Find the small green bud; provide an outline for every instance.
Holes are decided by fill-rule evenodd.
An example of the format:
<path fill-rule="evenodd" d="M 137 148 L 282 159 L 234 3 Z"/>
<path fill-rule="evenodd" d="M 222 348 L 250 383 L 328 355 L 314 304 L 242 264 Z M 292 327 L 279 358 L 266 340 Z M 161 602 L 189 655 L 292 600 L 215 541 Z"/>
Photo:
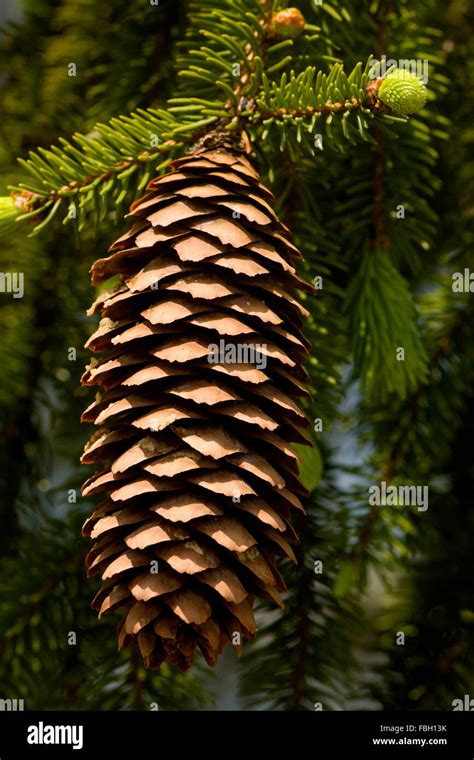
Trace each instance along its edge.
<path fill-rule="evenodd" d="M 418 77 L 410 72 L 403 69 L 396 69 L 383 80 L 378 92 L 378 97 L 383 103 L 391 108 L 394 112 L 405 115 L 419 111 L 425 105 L 427 98 L 427 88 Z"/>

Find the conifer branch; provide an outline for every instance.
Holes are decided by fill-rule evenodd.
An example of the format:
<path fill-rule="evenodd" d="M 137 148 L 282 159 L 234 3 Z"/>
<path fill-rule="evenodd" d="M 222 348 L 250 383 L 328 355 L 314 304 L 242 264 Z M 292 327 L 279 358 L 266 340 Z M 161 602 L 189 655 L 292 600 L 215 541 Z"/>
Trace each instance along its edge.
<path fill-rule="evenodd" d="M 448 328 L 438 339 L 428 365 L 428 374 L 425 382 L 419 384 L 408 401 L 409 413 L 398 430 L 396 437 L 383 466 L 380 481 L 389 484 L 393 479 L 404 453 L 404 444 L 407 434 L 416 424 L 419 407 L 423 394 L 429 390 L 441 362 L 451 349 L 455 337 L 471 317 L 474 304 L 474 299 L 471 298 L 464 309 L 457 313 L 452 323 Z M 357 568 L 362 565 L 370 547 L 373 535 L 381 515 L 381 510 L 377 504 L 373 504 L 369 508 L 362 524 L 357 542 L 348 560 Z"/>
<path fill-rule="evenodd" d="M 75 135 L 70 142 L 61 139 L 60 145 L 30 153 L 29 160 L 19 162 L 35 178 L 14 188 L 15 200 L 22 199 L 17 220 L 35 222 L 33 233 L 40 232 L 54 219 L 75 223 L 80 230 L 85 222 L 85 213 L 92 209 L 97 220 L 104 219 L 112 205 L 117 212 L 146 186 L 152 175 L 163 171 L 172 158 L 182 153 L 208 130 L 236 131 L 244 136 L 248 129 L 252 140 L 265 139 L 275 124 L 281 149 L 289 142 L 295 155 L 304 151 L 314 155 L 313 141 L 316 130 L 324 128 L 325 138 L 330 147 L 343 152 L 345 143 L 355 143 L 358 137 L 370 142 L 369 121 L 376 116 L 389 122 L 406 120 L 382 108 L 373 87 L 369 90 L 368 68 L 358 64 L 349 76 L 337 62 L 327 74 L 310 67 L 298 74 L 286 71 L 293 58 L 287 53 L 294 45 L 294 39 L 284 38 L 277 22 L 281 14 L 296 13 L 295 34 L 302 32 L 313 40 L 315 28 L 307 26 L 300 12 L 294 9 L 279 11 L 279 3 L 238 0 L 236 9 L 229 0 L 218 11 L 213 0 L 206 0 L 204 6 L 192 3 L 190 11 L 191 35 L 176 63 L 182 82 L 178 96 L 169 100 L 167 110 L 146 109 L 97 125 L 89 135 Z M 267 75 L 283 69 L 280 81 L 271 83 Z M 0 207 L 0 217 L 6 217 L 7 211 Z M 6 222 L 0 222 L 0 231 L 6 228 Z"/>

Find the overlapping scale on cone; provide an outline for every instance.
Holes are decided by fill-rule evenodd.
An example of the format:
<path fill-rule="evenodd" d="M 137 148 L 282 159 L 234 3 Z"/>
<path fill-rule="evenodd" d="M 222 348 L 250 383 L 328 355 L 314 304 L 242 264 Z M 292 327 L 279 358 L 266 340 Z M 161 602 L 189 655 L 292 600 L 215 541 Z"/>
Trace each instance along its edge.
<path fill-rule="evenodd" d="M 103 467 L 83 485 L 84 496 L 97 495 L 102 499 L 83 528 L 95 543 L 87 558 L 89 574 L 100 574 L 104 585 L 92 604 L 101 615 L 122 607 L 125 613 L 117 629 L 120 649 L 136 639 L 146 667 L 158 667 L 165 659 L 184 670 L 190 666 L 197 645 L 211 666 L 228 641 L 239 651 L 241 638 L 255 638 L 254 602 L 259 597 L 281 604 L 285 585 L 274 563 L 278 554 L 295 559 L 292 547 L 297 540 L 290 523 L 293 512 L 303 509 L 300 498 L 306 494 L 298 478 L 297 458 L 289 442 L 305 442 L 307 422 L 295 398 L 304 396 L 306 375 L 302 365 L 309 346 L 301 331 L 305 311 L 295 298 L 295 289 L 312 290 L 295 272 L 294 261 L 300 256 L 272 209 L 272 196 L 246 158 L 225 150 L 210 150 L 174 161 L 171 172 L 150 182 L 146 196 L 131 206 L 132 228 L 111 246 L 110 255 L 91 267 L 94 285 L 120 274 L 120 284 L 100 295 L 89 311 L 101 314 L 100 326 L 85 345 L 97 354 L 83 375 L 82 384 L 102 387 L 82 419 L 99 427 L 85 448 L 82 461 Z"/>

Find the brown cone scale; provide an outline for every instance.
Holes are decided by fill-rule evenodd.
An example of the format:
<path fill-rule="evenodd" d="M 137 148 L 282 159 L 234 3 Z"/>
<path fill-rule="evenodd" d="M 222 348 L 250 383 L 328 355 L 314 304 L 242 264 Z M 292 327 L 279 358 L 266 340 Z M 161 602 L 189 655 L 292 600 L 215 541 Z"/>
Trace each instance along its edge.
<path fill-rule="evenodd" d="M 290 442 L 305 442 L 307 422 L 296 400 L 306 394 L 303 362 L 309 346 L 301 331 L 305 311 L 295 297 L 295 289 L 312 290 L 296 273 L 293 261 L 300 256 L 272 209 L 273 198 L 245 157 L 217 148 L 175 160 L 169 173 L 150 182 L 146 196 L 131 206 L 132 228 L 111 246 L 109 257 L 96 262 L 91 269 L 94 285 L 119 274 L 120 285 L 100 294 L 88 313 L 101 313 L 100 326 L 86 344 L 96 355 L 82 377 L 83 385 L 102 387 L 82 418 L 100 426 L 85 448 L 83 461 L 100 469 L 83 486 L 85 496 L 98 494 L 101 500 L 83 529 L 96 542 L 87 559 L 89 574 L 99 574 L 105 584 L 92 603 L 100 615 L 120 609 L 124 612 L 118 628 L 119 649 L 136 641 L 147 668 L 157 668 L 165 659 L 185 671 L 192 663 L 196 645 L 211 666 L 229 641 L 239 653 L 241 637 L 255 638 L 256 630 L 253 607 L 258 597 L 282 605 L 283 581 L 276 567 L 276 556 L 295 558 L 292 546 L 297 540 L 291 525 L 292 514 L 303 509 L 299 498 L 306 493 L 299 481 L 297 459 Z"/>

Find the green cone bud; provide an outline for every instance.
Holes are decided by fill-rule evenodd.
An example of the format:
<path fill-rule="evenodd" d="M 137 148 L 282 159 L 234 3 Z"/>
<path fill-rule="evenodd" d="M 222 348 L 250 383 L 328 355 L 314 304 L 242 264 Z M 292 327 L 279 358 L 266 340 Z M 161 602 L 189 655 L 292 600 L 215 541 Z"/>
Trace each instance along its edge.
<path fill-rule="evenodd" d="M 425 105 L 427 98 L 427 89 L 418 77 L 410 72 L 402 69 L 397 69 L 386 77 L 383 81 L 379 89 L 378 96 L 381 101 L 395 112 L 404 115 L 410 114 L 418 111 Z"/>

